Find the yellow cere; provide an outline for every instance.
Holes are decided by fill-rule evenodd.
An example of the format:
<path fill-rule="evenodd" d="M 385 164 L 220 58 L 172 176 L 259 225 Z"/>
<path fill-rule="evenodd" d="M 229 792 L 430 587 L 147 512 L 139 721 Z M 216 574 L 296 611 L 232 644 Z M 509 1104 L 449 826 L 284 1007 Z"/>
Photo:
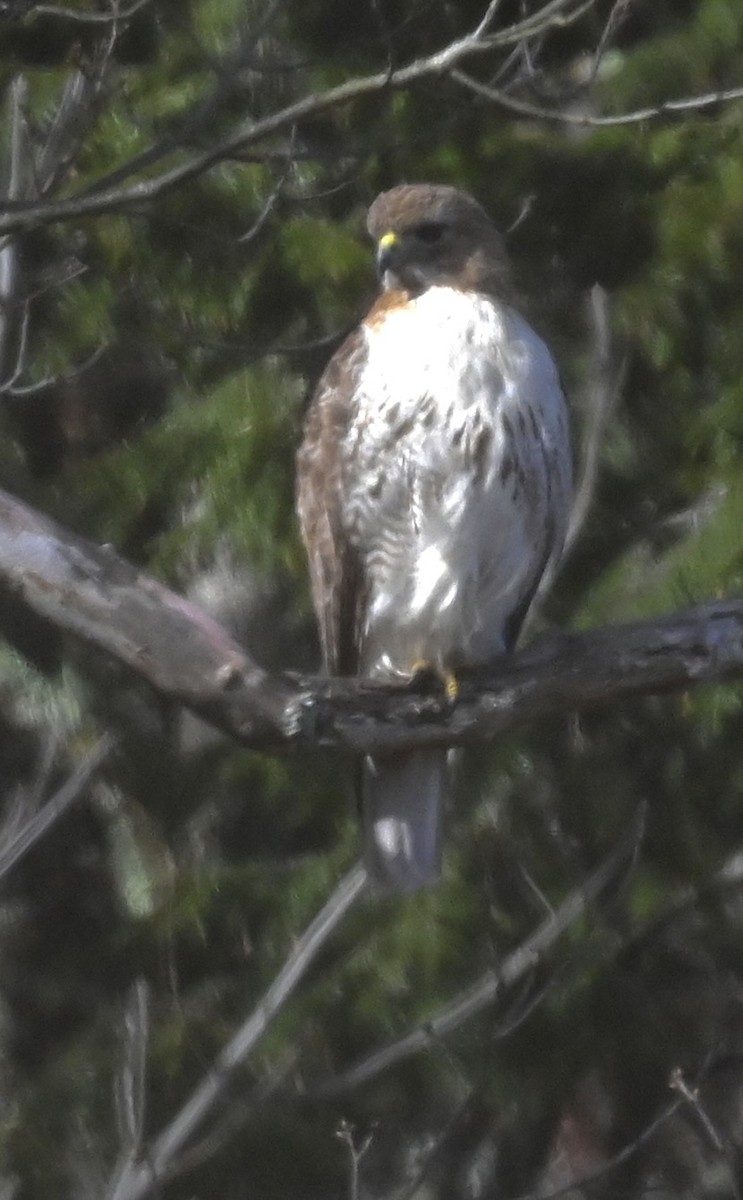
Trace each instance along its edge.
<path fill-rule="evenodd" d="M 379 245 L 381 248 L 386 249 L 396 244 L 398 240 L 397 234 L 393 232 L 387 232 L 379 239 Z"/>

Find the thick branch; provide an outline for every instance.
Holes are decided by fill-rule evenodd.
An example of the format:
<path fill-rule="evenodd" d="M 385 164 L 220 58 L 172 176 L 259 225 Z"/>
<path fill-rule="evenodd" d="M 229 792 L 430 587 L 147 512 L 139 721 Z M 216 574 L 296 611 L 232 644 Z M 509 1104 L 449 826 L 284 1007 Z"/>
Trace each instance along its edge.
<path fill-rule="evenodd" d="M 453 705 L 438 693 L 353 679 L 336 680 L 269 675 L 207 614 L 114 554 L 65 530 L 7 494 L 0 492 L 0 587 L 59 628 L 117 660 L 145 680 L 165 698 L 187 706 L 248 746 L 282 751 L 320 745 L 340 747 L 357 752 L 434 744 L 460 744 L 488 739 L 536 717 L 608 703 L 632 695 L 684 690 L 693 685 L 743 676 L 743 601 L 731 600 L 709 604 L 663 618 L 572 634 L 551 635 L 495 665 L 491 671 L 462 679 L 459 699 Z"/>

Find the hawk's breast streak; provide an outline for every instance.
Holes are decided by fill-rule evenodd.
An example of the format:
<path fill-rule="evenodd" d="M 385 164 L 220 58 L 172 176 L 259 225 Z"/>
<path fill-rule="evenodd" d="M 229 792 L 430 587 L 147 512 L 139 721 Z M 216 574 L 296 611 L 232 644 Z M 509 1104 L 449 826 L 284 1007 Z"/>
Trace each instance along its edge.
<path fill-rule="evenodd" d="M 555 365 L 544 343 L 516 312 L 484 295 L 440 286 L 368 318 L 364 328 L 368 351 L 353 400 L 352 416 L 343 451 L 353 470 L 345 473 L 343 510 L 349 539 L 360 556 L 368 591 L 364 626 L 360 631 L 361 671 L 373 674 L 408 672 L 416 661 L 443 667 L 484 663 L 506 649 L 508 623 L 528 602 L 547 562 L 562 549 L 571 482 L 569 440 L 564 401 Z"/>

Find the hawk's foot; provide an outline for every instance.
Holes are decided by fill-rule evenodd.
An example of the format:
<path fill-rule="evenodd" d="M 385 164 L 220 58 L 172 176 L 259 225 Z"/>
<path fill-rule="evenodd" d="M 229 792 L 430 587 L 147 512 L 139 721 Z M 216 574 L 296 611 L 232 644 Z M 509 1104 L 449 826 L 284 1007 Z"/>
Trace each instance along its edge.
<path fill-rule="evenodd" d="M 414 682 L 420 684 L 424 680 L 435 680 L 445 691 L 447 698 L 451 701 L 455 701 L 459 694 L 459 682 L 454 672 L 438 666 L 422 659 L 414 662 L 411 668 L 411 674 Z"/>

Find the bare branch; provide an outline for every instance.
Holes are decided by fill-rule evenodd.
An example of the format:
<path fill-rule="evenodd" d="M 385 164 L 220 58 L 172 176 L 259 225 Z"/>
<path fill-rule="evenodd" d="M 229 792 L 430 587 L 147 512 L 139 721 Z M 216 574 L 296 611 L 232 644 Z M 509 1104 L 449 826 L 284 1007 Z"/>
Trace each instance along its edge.
<path fill-rule="evenodd" d="M 37 614 L 123 664 L 168 699 L 187 706 L 246 745 L 280 752 L 323 745 L 360 753 L 426 745 L 454 745 L 486 740 L 545 714 L 578 710 L 636 695 L 685 690 L 691 686 L 743 676 L 743 601 L 733 599 L 704 605 L 664 618 L 578 633 L 546 636 L 515 655 L 504 657 L 488 671 L 461 675 L 459 697 L 454 704 L 438 692 L 424 692 L 402 684 L 383 684 L 367 680 L 280 676 L 267 673 L 205 612 L 120 558 L 110 547 L 100 547 L 65 530 L 7 494 L 0 491 L 0 585 L 26 603 Z"/>
<path fill-rule="evenodd" d="M 356 1130 L 345 1118 L 340 1124 L 336 1132 L 336 1137 L 347 1147 L 349 1162 L 349 1175 L 348 1200 L 359 1200 L 360 1165 L 363 1159 L 373 1143 L 373 1132 L 358 1136 Z"/>
<path fill-rule="evenodd" d="M 20 331 L 18 316 L 23 304 L 17 241 L 8 237 L 0 240 L 0 377 L 6 376 L 13 380 L 22 372 L 25 356 L 28 309 L 24 310 Z M 21 203 L 27 198 L 30 181 L 30 152 L 25 110 L 28 91 L 27 82 L 22 75 L 13 79 L 9 90 L 8 107 L 9 144 L 4 172 L 7 199 L 12 203 Z"/>
<path fill-rule="evenodd" d="M 443 1156 L 450 1142 L 476 1100 L 477 1094 L 473 1088 L 469 1088 L 464 1097 L 457 1105 L 454 1111 L 426 1153 L 414 1174 L 395 1196 L 392 1200 L 413 1200 L 416 1196 L 426 1194 L 420 1190 L 436 1164 Z"/>
<path fill-rule="evenodd" d="M 117 1084 L 116 1100 L 123 1163 L 133 1163 L 141 1151 L 145 1114 L 147 1052 L 149 1037 L 149 984 L 141 977 L 132 986 L 126 998 L 124 1016 L 124 1050 L 123 1061 Z"/>
<path fill-rule="evenodd" d="M 699 1088 L 690 1086 L 684 1077 L 682 1070 L 678 1067 L 673 1070 L 669 1084 L 670 1088 L 678 1094 L 695 1115 L 711 1144 L 724 1160 L 727 1168 L 731 1193 L 735 1200 L 741 1200 L 741 1192 L 737 1183 L 737 1173 L 735 1159 L 718 1132 L 712 1120 L 701 1102 Z"/>
<path fill-rule="evenodd" d="M 52 726 L 45 734 L 39 753 L 38 762 L 31 787 L 25 790 L 28 798 L 29 811 L 35 812 L 40 806 L 49 783 L 62 740 L 59 729 Z"/>
<path fill-rule="evenodd" d="M 563 557 L 563 561 L 573 547 L 582 529 L 592 502 L 597 480 L 600 455 L 608 425 L 617 403 L 625 377 L 625 362 L 617 364 L 611 341 L 611 325 L 608 296 L 604 288 L 597 284 L 591 288 L 589 300 L 589 316 L 592 333 L 590 341 L 592 363 L 591 376 L 589 381 L 590 395 L 589 415 L 582 450 L 582 460 L 580 478 L 573 503 Z"/>
<path fill-rule="evenodd" d="M 717 105 L 743 99 L 743 87 L 737 87 L 674 100 L 665 101 L 658 105 L 613 115 L 598 116 L 577 112 L 544 107 L 519 98 L 483 83 L 459 69 L 454 68 L 449 71 L 450 77 L 471 91 L 509 111 L 522 116 L 556 123 L 588 128 L 618 126 L 637 123 L 686 112 L 698 111 Z"/>
<path fill-rule="evenodd" d="M 425 1050 L 453 1032 L 494 1002 L 499 996 L 538 964 L 554 944 L 584 913 L 614 878 L 618 870 L 627 859 L 634 857 L 644 827 L 644 809 L 640 808 L 613 850 L 587 879 L 567 897 L 559 907 L 497 968 L 488 972 L 475 984 L 462 993 L 424 1025 L 370 1055 L 336 1077 L 308 1090 L 312 1096 L 334 1096 L 352 1089 L 407 1058 Z"/>
<path fill-rule="evenodd" d="M 480 31 L 487 25 L 489 8 L 473 31 L 431 55 L 418 59 L 399 69 L 355 78 L 318 94 L 306 96 L 276 112 L 239 128 L 229 137 L 199 154 L 190 157 L 158 175 L 120 190 L 87 191 L 61 201 L 20 207 L 9 206 L 5 216 L 0 218 L 0 234 L 48 223 L 71 220 L 141 206 L 176 186 L 202 174 L 218 163 L 270 136 L 312 117 L 364 96 L 406 87 L 423 79 L 448 73 L 462 60 L 499 48 L 508 47 L 551 28 L 575 21 L 595 0 L 577 6 L 575 0 L 550 0 L 536 12 L 497 32 L 486 34 Z M 183 149 L 180 143 L 173 150 Z"/>
<path fill-rule="evenodd" d="M 678 1093 L 694 1112 L 698 1118 L 712 1146 L 721 1154 L 724 1150 L 723 1143 L 713 1123 L 701 1104 L 698 1088 L 690 1086 L 686 1080 L 680 1067 L 676 1067 L 672 1072 L 669 1084 L 670 1089 Z"/>
<path fill-rule="evenodd" d="M 110 343 L 106 342 L 96 348 L 81 364 L 70 371 L 60 374 L 47 376 L 31 384 L 19 386 L 16 382 L 19 372 L 14 373 L 13 377 L 7 382 L 0 385 L 0 394 L 6 394 L 18 398 L 27 398 L 63 384 L 68 385 L 86 373 L 102 356 L 110 347 Z M 27 306 L 24 321 L 24 328 L 27 324 L 28 310 Z"/>
<path fill-rule="evenodd" d="M 127 20 L 147 5 L 151 4 L 154 0 L 136 0 L 127 8 L 121 9 L 115 4 L 111 13 L 84 12 L 58 5 L 48 4 L 34 4 L 22 14 L 23 21 L 28 22 L 39 16 L 49 16 L 78 23 L 89 24 L 102 24 L 106 25 Z M 14 5 L 8 2 L 0 4 L 0 10 L 6 10 L 8 16 L 16 15 L 13 12 Z"/>
<path fill-rule="evenodd" d="M 291 159 L 290 157 L 284 171 L 269 194 L 256 217 L 248 230 L 237 238 L 238 244 L 245 244 L 255 239 L 260 233 L 270 218 L 274 210 L 288 179 L 291 168 Z"/>
<path fill-rule="evenodd" d="M 71 806 L 82 794 L 86 784 L 109 755 L 115 743 L 114 736 L 107 734 L 102 737 L 67 781 L 49 801 L 14 834 L 0 850 L 0 878 L 6 874 Z"/>
<path fill-rule="evenodd" d="M 289 998 L 324 944 L 366 889 L 367 879 L 364 867 L 358 864 L 344 878 L 302 936 L 254 1011 L 220 1053 L 209 1072 L 194 1090 L 180 1111 L 155 1140 L 140 1163 L 123 1170 L 109 1193 L 109 1200 L 137 1200 L 157 1191 L 164 1177 L 173 1175 L 176 1157 L 211 1112 L 237 1069 L 243 1064 L 273 1019 Z"/>
<path fill-rule="evenodd" d="M 558 1188 L 546 1191 L 542 1188 L 512 1198 L 512 1200 L 554 1200 L 605 1177 L 615 1168 L 624 1164 L 652 1139 L 657 1130 L 685 1106 L 690 1105 L 694 1110 L 713 1146 L 724 1155 L 731 1170 L 731 1180 L 736 1178 L 728 1149 L 701 1105 L 699 1095 L 699 1080 L 703 1078 L 709 1066 L 709 1058 L 699 1072 L 695 1085 L 691 1087 L 678 1069 L 673 1072 L 668 1086 L 678 1095 L 642 1132 L 594 1170 L 573 1178 Z M 647 947 L 675 921 L 697 908 L 700 903 L 721 891 L 740 888 L 743 883 L 743 852 L 736 850 L 707 880 L 698 885 L 682 887 L 661 912 L 628 938 L 617 944 L 616 950 L 624 955 L 641 947 Z"/>
<path fill-rule="evenodd" d="M 44 144 L 39 150 L 36 171 L 37 182 L 40 193 L 44 195 L 60 184 L 70 167 L 92 123 L 94 104 L 100 90 L 100 74 L 97 80 L 77 69 L 68 76 L 62 89 L 54 114 L 45 132 Z"/>
<path fill-rule="evenodd" d="M 278 13 L 282 0 L 271 0 L 255 26 L 251 26 L 247 38 L 241 39 L 236 50 L 222 62 L 215 64 L 217 79 L 211 91 L 205 98 L 198 101 L 186 112 L 177 127 L 170 129 L 147 148 L 84 188 L 79 197 L 107 192 L 181 150 L 192 145 L 195 139 L 211 128 L 224 101 L 230 97 L 242 71 L 254 51 L 257 41 L 266 31 Z M 241 156 L 243 161 L 259 161 L 275 155 L 275 148 L 263 155 Z M 292 153 L 288 148 L 285 153 L 275 156 L 288 168 L 292 161 Z M 293 143 L 293 130 L 289 131 Z"/>
<path fill-rule="evenodd" d="M 243 1128 L 249 1117 L 285 1083 L 288 1076 L 296 1067 L 297 1054 L 290 1051 L 277 1066 L 273 1067 L 269 1076 L 264 1078 L 243 1097 L 231 1091 L 228 1104 L 221 1107 L 218 1120 L 211 1126 L 206 1134 L 173 1160 L 167 1172 L 170 1178 L 181 1175 L 214 1157 L 217 1152 Z"/>
<path fill-rule="evenodd" d="M 604 288 L 597 284 L 589 290 L 588 315 L 591 333 L 589 340 L 591 365 L 586 389 L 588 393 L 587 416 L 582 438 L 580 471 L 573 500 L 565 543 L 559 559 L 548 567 L 538 587 L 535 600 L 529 612 L 523 632 L 529 633 L 539 615 L 556 579 L 574 548 L 590 511 L 598 479 L 600 458 L 607 430 L 621 393 L 625 375 L 626 361 L 617 362 L 612 342 L 609 300 Z"/>
<path fill-rule="evenodd" d="M 629 16 L 634 0 L 615 0 L 606 22 L 595 51 L 588 81 L 589 86 L 595 81 L 602 61 L 612 38 Z"/>
<path fill-rule="evenodd" d="M 472 36 L 477 39 L 481 38 L 487 31 L 491 25 L 501 1 L 502 0 L 491 0 L 482 19 L 474 31 Z"/>
<path fill-rule="evenodd" d="M 683 1101 L 677 1098 L 665 1108 L 661 1112 L 639 1135 L 595 1169 L 574 1178 L 556 1188 L 547 1190 L 541 1188 L 508 1199 L 510 1200 L 556 1200 L 596 1181 L 603 1178 L 616 1168 L 629 1160 L 654 1137 L 659 1128 L 666 1124 L 682 1107 Z"/>
<path fill-rule="evenodd" d="M 30 321 L 30 306 L 27 302 L 23 304 L 23 314 L 21 322 L 16 361 L 11 373 L 7 379 L 0 382 L 0 394 L 14 394 L 16 383 L 23 373 L 27 364 L 27 356 L 28 336 Z M 14 256 L 16 252 L 15 247 L 7 244 L 0 252 L 2 256 L 6 254 Z"/>

